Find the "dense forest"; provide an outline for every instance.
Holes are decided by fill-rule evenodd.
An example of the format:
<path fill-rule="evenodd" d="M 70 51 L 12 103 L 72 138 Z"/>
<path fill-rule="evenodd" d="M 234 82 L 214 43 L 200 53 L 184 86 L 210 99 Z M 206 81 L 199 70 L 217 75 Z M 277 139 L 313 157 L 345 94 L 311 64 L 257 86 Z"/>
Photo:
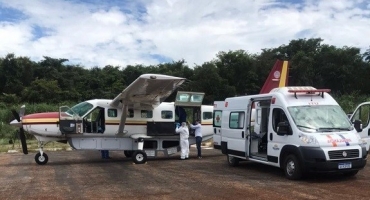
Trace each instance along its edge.
<path fill-rule="evenodd" d="M 258 54 L 249 53 L 244 50 L 228 51 L 220 51 L 214 59 L 190 69 L 185 60 L 176 61 L 156 65 L 100 66 L 89 68 L 79 65 L 73 65 L 65 64 L 68 58 L 53 58 L 45 56 L 43 60 L 36 62 L 27 57 L 17 56 L 11 53 L 0 59 L 0 137 L 10 130 L 6 125 L 12 119 L 10 108 L 19 108 L 21 104 L 26 104 L 26 113 L 41 111 L 46 111 L 52 109 L 56 111 L 59 105 L 65 104 L 70 105 L 83 100 L 98 98 L 113 98 L 141 74 L 146 73 L 157 73 L 184 77 L 188 80 L 180 90 L 199 91 L 206 93 L 204 104 L 211 104 L 215 100 L 222 100 L 228 97 L 249 94 L 258 94 L 277 58 L 282 57 L 291 61 L 290 70 L 289 85 L 294 86 L 308 85 L 320 88 L 330 88 L 333 94 L 346 112 L 351 111 L 359 102 L 368 100 L 370 92 L 370 67 L 370 47 L 363 54 L 359 48 L 346 46 L 338 47 L 326 43 L 319 38 L 293 40 L 276 48 L 264 49 Z"/>

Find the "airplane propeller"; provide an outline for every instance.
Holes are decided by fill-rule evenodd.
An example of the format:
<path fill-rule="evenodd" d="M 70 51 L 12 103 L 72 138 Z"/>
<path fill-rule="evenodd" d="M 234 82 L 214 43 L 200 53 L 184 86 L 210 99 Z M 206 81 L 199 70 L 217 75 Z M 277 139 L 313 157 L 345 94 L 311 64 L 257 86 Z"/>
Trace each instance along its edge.
<path fill-rule="evenodd" d="M 26 138 L 24 132 L 23 126 L 21 126 L 19 130 L 20 130 L 20 138 L 22 146 L 22 149 L 24 154 L 28 154 L 28 150 L 26 142 Z M 16 112 L 15 110 L 11 110 L 12 113 L 15 119 L 19 122 L 21 122 L 21 116 L 25 115 L 24 114 L 25 109 L 25 105 L 23 105 L 20 110 L 20 113 Z"/>

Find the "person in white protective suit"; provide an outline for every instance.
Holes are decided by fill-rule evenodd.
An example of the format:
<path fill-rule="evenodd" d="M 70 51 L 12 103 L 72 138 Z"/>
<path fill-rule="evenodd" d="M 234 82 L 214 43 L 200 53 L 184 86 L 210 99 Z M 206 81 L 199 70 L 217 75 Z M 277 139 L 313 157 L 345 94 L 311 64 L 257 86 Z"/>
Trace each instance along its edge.
<path fill-rule="evenodd" d="M 186 126 L 186 122 L 182 122 L 181 125 L 176 127 L 176 133 L 178 133 L 180 134 L 180 138 L 181 156 L 181 160 L 184 160 L 189 158 L 189 140 L 188 142 L 189 134 L 189 130 L 187 124 Z"/>

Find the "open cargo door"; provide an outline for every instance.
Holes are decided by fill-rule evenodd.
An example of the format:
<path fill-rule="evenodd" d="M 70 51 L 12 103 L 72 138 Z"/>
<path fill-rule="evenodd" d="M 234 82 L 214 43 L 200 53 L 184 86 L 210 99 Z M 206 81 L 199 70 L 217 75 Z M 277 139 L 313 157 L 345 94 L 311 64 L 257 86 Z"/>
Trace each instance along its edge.
<path fill-rule="evenodd" d="M 198 92 L 194 92 L 178 91 L 177 94 L 175 102 L 175 106 L 190 107 L 201 107 L 204 96 L 204 93 Z"/>

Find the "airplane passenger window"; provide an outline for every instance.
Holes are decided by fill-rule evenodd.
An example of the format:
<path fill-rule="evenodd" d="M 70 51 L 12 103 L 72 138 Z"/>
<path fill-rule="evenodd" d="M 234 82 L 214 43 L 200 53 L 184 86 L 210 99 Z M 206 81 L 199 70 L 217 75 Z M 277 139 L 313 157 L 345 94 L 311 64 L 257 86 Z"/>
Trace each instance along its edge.
<path fill-rule="evenodd" d="M 189 94 L 179 94 L 176 99 L 176 101 L 183 102 L 188 102 L 189 98 Z"/>
<path fill-rule="evenodd" d="M 115 109 L 108 109 L 108 117 L 112 117 L 113 118 L 117 117 L 117 110 Z"/>
<path fill-rule="evenodd" d="M 161 115 L 162 119 L 172 119 L 173 117 L 173 112 L 171 111 L 167 111 L 165 110 L 161 112 Z"/>
<path fill-rule="evenodd" d="M 141 118 L 152 118 L 153 116 L 153 112 L 150 110 L 141 110 Z"/>
<path fill-rule="evenodd" d="M 134 110 L 132 109 L 128 109 L 127 118 L 133 118 L 134 116 Z"/>
<path fill-rule="evenodd" d="M 203 112 L 203 120 L 212 119 L 212 114 L 214 113 L 210 112 Z"/>
<path fill-rule="evenodd" d="M 191 97 L 191 102 L 202 102 L 203 99 L 203 95 L 195 94 L 194 93 Z"/>

